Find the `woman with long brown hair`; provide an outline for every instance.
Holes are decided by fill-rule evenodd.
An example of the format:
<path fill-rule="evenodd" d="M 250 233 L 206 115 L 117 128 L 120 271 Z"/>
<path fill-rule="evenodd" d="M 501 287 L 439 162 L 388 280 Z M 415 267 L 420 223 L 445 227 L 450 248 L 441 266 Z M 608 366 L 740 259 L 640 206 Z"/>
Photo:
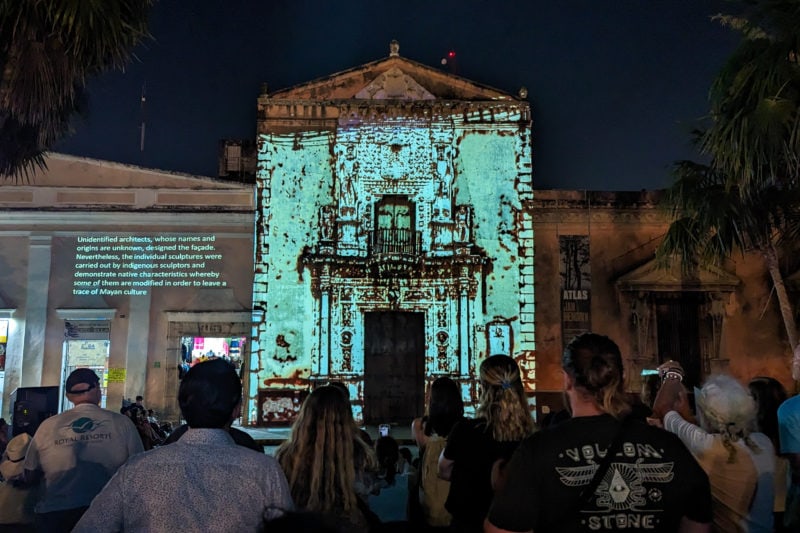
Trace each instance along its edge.
<path fill-rule="evenodd" d="M 451 481 L 446 507 L 452 516 L 451 528 L 456 531 L 482 531 L 482 525 L 492 499 L 492 467 L 496 461 L 509 459 L 521 440 L 534 432 L 535 424 L 528 408 L 518 365 L 512 358 L 504 355 L 494 355 L 484 360 L 480 366 L 480 393 L 476 419 L 462 421 L 453 428 L 439 462 L 440 476 Z"/>
<path fill-rule="evenodd" d="M 295 505 L 302 510 L 317 512 L 333 517 L 348 531 L 368 531 L 368 523 L 364 512 L 366 505 L 358 499 L 359 485 L 363 486 L 376 466 L 376 461 L 372 450 L 358 435 L 353 419 L 350 404 L 340 390 L 331 386 L 323 386 L 314 390 L 304 402 L 293 425 L 290 438 L 279 447 L 275 454 L 287 478 Z"/>

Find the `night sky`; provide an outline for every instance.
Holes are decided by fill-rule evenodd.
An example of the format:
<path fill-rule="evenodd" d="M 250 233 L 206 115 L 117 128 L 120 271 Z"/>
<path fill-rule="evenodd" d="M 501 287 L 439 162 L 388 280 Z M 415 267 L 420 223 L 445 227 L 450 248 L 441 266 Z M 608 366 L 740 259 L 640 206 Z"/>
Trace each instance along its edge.
<path fill-rule="evenodd" d="M 526 85 L 533 116 L 533 164 L 535 187 L 608 190 L 633 190 L 667 186 L 672 161 L 694 157 L 689 133 L 708 109 L 707 96 L 712 79 L 738 41 L 738 35 L 710 20 L 710 16 L 730 7 L 729 2 L 705 0 L 411 0 L 392 2 L 377 0 L 160 0 L 152 12 L 150 27 L 154 39 L 137 51 L 138 59 L 123 72 L 108 73 L 90 83 L 90 113 L 88 119 L 75 121 L 75 134 L 55 147 L 55 151 L 155 168 L 215 177 L 219 138 L 255 138 L 255 103 L 262 81 L 273 91 L 389 56 L 389 41 L 400 41 L 400 55 L 437 68 L 448 51 L 455 50 L 459 75 L 513 94 Z M 146 149 L 140 153 L 140 97 L 146 81 Z"/>

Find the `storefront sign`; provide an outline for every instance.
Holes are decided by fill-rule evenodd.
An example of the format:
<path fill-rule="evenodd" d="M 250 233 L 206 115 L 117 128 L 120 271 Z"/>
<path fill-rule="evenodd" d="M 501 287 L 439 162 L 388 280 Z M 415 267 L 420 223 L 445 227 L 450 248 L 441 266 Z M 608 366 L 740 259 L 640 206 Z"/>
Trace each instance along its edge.
<path fill-rule="evenodd" d="M 65 329 L 64 334 L 66 339 L 79 339 L 106 340 L 110 340 L 110 321 L 106 320 L 94 320 L 90 321 L 65 321 Z"/>

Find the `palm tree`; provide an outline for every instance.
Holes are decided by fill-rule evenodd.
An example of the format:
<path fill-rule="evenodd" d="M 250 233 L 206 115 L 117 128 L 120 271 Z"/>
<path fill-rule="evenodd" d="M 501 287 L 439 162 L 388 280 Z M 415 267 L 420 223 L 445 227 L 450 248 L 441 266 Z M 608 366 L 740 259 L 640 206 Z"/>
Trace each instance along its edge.
<path fill-rule="evenodd" d="M 707 165 L 684 161 L 675 164 L 675 182 L 666 194 L 665 203 L 672 213 L 673 221 L 657 254 L 663 262 L 679 253 L 686 269 L 696 260 L 717 262 L 739 250 L 760 252 L 773 282 L 789 343 L 793 351 L 792 373 L 795 380 L 800 380 L 800 349 L 796 324 L 779 265 L 779 250 L 798 235 L 798 213 L 800 201 L 800 65 L 797 60 L 800 47 L 800 3 L 795 0 L 742 0 L 737 3 L 741 10 L 737 15 L 717 15 L 714 19 L 742 33 L 742 41 L 716 78 L 709 94 L 711 109 L 705 129 L 696 132 L 698 148 L 711 162 Z"/>
<path fill-rule="evenodd" d="M 739 2 L 743 12 L 737 16 L 719 15 L 713 18 L 740 32 L 743 38 L 739 46 L 729 58 L 712 85 L 709 97 L 711 105 L 710 122 L 702 135 L 699 147 L 702 153 L 710 155 L 715 169 L 741 187 L 740 192 L 748 194 L 752 182 L 776 180 L 795 187 L 800 167 L 800 65 L 800 3 L 795 0 L 748 0 Z M 752 190 L 760 189 L 757 183 Z"/>
<path fill-rule="evenodd" d="M 673 221 L 657 251 L 657 257 L 663 265 L 680 256 L 685 272 L 691 270 L 697 260 L 707 263 L 718 263 L 736 253 L 757 252 L 763 259 L 775 290 L 789 343 L 793 351 L 798 347 L 798 334 L 791 303 L 788 296 L 779 263 L 779 250 L 788 242 L 800 235 L 800 190 L 776 182 L 763 184 L 757 189 L 752 188 L 745 194 L 736 186 L 731 185 L 731 179 L 715 170 L 712 165 L 705 165 L 689 161 L 677 162 L 674 170 L 675 180 L 664 196 L 664 204 L 669 209 Z M 792 373 L 794 380 L 800 380 L 800 350 L 793 355 Z"/>
<path fill-rule="evenodd" d="M 130 61 L 135 46 L 148 36 L 147 17 L 154 0 L 0 0 L 0 150 L 0 176 L 20 177 L 44 165 L 43 153 L 68 131 L 71 116 L 85 108 L 84 90 L 88 79 L 108 69 L 121 68 Z"/>

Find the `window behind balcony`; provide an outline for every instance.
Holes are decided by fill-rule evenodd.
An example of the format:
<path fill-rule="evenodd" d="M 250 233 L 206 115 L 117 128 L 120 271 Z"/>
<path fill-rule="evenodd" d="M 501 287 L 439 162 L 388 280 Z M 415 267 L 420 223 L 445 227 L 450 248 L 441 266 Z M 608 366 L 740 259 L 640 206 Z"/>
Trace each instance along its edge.
<path fill-rule="evenodd" d="M 378 202 L 376 209 L 376 226 L 374 244 L 374 251 L 378 253 L 414 253 L 413 205 L 406 196 L 386 196 Z"/>

